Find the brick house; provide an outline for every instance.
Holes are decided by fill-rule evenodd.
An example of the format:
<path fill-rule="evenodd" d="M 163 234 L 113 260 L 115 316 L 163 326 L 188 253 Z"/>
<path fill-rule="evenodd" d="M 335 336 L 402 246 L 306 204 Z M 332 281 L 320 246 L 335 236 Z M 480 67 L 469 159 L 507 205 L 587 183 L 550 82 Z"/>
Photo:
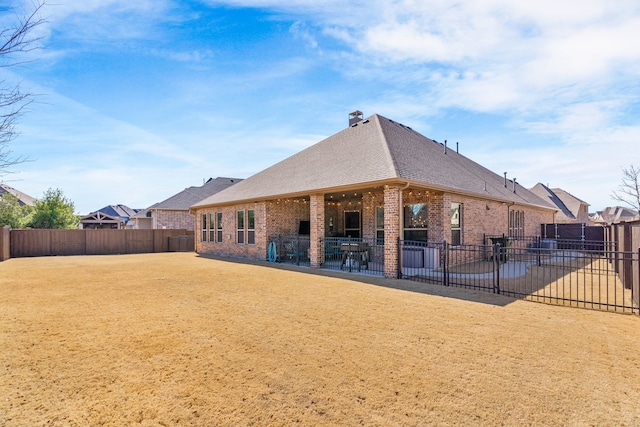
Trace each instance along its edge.
<path fill-rule="evenodd" d="M 556 209 L 522 186 L 492 172 L 441 143 L 429 139 L 408 127 L 376 114 L 364 120 L 359 112 L 353 112 L 348 128 L 190 207 L 196 218 L 196 252 L 261 259 L 266 259 L 270 239 L 278 235 L 293 235 L 305 233 L 309 235 L 308 257 L 312 268 L 321 266 L 324 261 L 323 240 L 334 235 L 368 239 L 383 247 L 384 276 L 396 278 L 398 263 L 398 240 L 446 241 L 452 244 L 482 244 L 486 235 L 530 236 L 539 234 L 540 223 L 553 223 Z"/>
<path fill-rule="evenodd" d="M 193 230 L 195 226 L 195 218 L 193 214 L 189 212 L 190 206 L 239 182 L 243 180 L 238 178 L 217 177 L 216 179 L 211 178 L 201 186 L 191 186 L 161 202 L 155 204 L 141 211 L 136 215 L 132 217 L 133 223 L 133 228 L 140 229 L 180 229 Z"/>

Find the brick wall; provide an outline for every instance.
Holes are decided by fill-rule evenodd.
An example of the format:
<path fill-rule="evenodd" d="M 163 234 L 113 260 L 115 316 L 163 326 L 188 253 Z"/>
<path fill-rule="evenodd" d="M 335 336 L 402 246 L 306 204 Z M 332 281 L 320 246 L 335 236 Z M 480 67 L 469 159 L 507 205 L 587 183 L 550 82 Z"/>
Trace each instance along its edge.
<path fill-rule="evenodd" d="M 398 256 L 398 239 L 400 236 L 399 222 L 402 214 L 402 192 L 400 186 L 386 186 L 384 192 L 385 221 L 384 268 L 384 276 L 388 278 L 397 278 L 399 261 Z"/>
<path fill-rule="evenodd" d="M 540 234 L 540 225 L 548 221 L 553 222 L 553 212 L 548 210 L 534 208 L 529 206 L 514 205 L 451 194 L 445 196 L 449 207 L 452 202 L 462 203 L 462 244 L 479 245 L 484 244 L 484 235 L 509 235 L 509 210 L 524 211 L 524 236 L 536 236 Z M 447 218 L 448 230 L 444 234 L 444 240 L 451 242 L 450 222 Z M 446 212 L 450 213 L 450 208 L 446 208 Z"/>
<path fill-rule="evenodd" d="M 209 253 L 237 257 L 259 259 L 266 259 L 268 243 L 266 233 L 267 226 L 266 215 L 266 207 L 264 203 L 249 203 L 231 206 L 200 209 L 195 213 L 195 231 L 196 253 Z M 214 231 L 214 241 L 211 241 L 211 234 L 207 228 L 206 241 L 203 241 L 202 222 L 202 215 L 207 213 L 207 219 L 211 213 L 216 217 L 217 212 L 222 212 L 222 241 L 217 241 L 217 227 Z M 237 214 L 238 210 L 244 210 L 245 216 L 244 243 L 237 243 Z M 248 233 L 247 229 L 248 223 L 247 210 L 254 210 L 255 220 L 255 244 L 248 244 Z"/>
<path fill-rule="evenodd" d="M 307 199 L 300 198 L 271 200 L 266 202 L 242 204 L 217 208 L 198 209 L 195 218 L 196 252 L 201 253 L 208 253 L 247 258 L 267 259 L 267 250 L 270 238 L 277 235 L 290 236 L 297 235 L 300 220 L 310 220 L 310 205 Z M 245 225 L 247 225 L 246 210 L 254 210 L 255 218 L 255 244 L 247 244 L 247 235 L 245 231 L 245 244 L 237 243 L 236 215 L 238 210 L 245 210 Z M 202 214 L 215 214 L 221 211 L 223 216 L 222 225 L 222 242 L 211 241 L 207 232 L 207 241 L 202 241 Z"/>
<path fill-rule="evenodd" d="M 325 228 L 324 230 L 325 221 L 324 194 L 318 194 L 310 196 L 310 217 L 311 221 L 310 238 L 310 266 L 313 268 L 319 268 L 324 261 L 323 247 L 321 240 L 325 234 Z"/>
<path fill-rule="evenodd" d="M 152 210 L 152 217 L 156 229 L 186 229 L 190 230 L 194 229 L 195 223 L 195 216 L 184 210 Z"/>

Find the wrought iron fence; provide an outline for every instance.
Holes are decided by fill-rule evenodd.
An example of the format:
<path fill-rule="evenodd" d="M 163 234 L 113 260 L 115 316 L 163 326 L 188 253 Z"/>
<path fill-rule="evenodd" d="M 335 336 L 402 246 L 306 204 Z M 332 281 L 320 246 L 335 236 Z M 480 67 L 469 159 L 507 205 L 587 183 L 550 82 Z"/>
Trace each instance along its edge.
<path fill-rule="evenodd" d="M 337 270 L 351 272 L 357 272 L 375 275 L 382 275 L 384 271 L 384 243 L 382 239 L 339 237 L 325 237 L 322 241 L 322 248 L 324 257 L 323 268 L 331 270 Z"/>
<path fill-rule="evenodd" d="M 309 236 L 286 236 L 278 235 L 269 237 L 268 259 L 272 262 L 281 262 L 305 266 L 309 266 L 310 262 L 309 254 L 310 242 Z"/>
<path fill-rule="evenodd" d="M 491 245 L 473 245 L 451 246 L 443 242 L 418 242 L 400 241 L 401 261 L 398 274 L 400 278 L 437 284 L 482 290 L 544 303 L 627 313 L 639 314 L 640 253 L 614 251 L 606 245 L 594 246 L 593 242 L 577 241 L 559 241 L 552 244 L 541 239 L 536 243 L 533 239 L 521 245 L 498 241 Z"/>

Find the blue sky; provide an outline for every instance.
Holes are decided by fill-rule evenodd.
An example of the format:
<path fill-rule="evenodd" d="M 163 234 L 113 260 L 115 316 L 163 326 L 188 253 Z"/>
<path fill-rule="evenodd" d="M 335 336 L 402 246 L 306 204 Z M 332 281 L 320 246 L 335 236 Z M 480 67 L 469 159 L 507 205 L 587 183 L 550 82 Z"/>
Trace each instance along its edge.
<path fill-rule="evenodd" d="M 459 145 L 460 152 L 501 175 L 504 171 L 528 188 L 539 182 L 564 189 L 591 204 L 591 212 L 617 203 L 609 197 L 621 182 L 623 168 L 640 162 L 640 3 L 636 0 L 576 0 L 554 1 L 472 0 L 456 3 L 434 0 L 305 1 L 251 0 L 206 1 L 150 0 L 61 0 L 44 7 L 42 15 L 49 21 L 36 29 L 44 47 L 27 55 L 34 61 L 16 67 L 0 68 L 0 81 L 20 82 L 22 89 L 39 95 L 18 124 L 19 137 L 10 144 L 14 155 L 31 158 L 0 179 L 36 198 L 49 188 L 60 188 L 82 215 L 114 203 L 143 209 L 207 178 L 219 176 L 245 178 L 347 127 L 348 113 L 358 108 L 367 116 L 377 113 L 404 124 L 433 139 Z M 14 0 L 15 13 L 2 12 L 0 23 L 5 25 L 32 8 L 31 0 Z"/>

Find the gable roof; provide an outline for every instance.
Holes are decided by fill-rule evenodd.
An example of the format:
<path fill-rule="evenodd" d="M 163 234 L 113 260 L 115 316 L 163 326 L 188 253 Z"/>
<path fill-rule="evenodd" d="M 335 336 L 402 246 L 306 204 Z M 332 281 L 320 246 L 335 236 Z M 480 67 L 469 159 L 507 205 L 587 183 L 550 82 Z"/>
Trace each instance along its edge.
<path fill-rule="evenodd" d="M 111 217 L 117 217 L 126 221 L 127 220 L 138 212 L 138 210 L 130 208 L 125 205 L 119 204 L 117 205 L 109 205 L 102 208 L 95 212 L 91 212 L 88 216 L 89 216 L 97 212 L 107 215 Z"/>
<path fill-rule="evenodd" d="M 607 207 L 603 210 L 595 213 L 592 218 L 593 221 L 613 224 L 623 222 L 629 222 L 633 221 L 640 220 L 640 215 L 638 212 L 628 208 L 619 206 L 615 206 L 613 207 Z"/>
<path fill-rule="evenodd" d="M 206 183 L 199 187 L 193 186 L 189 187 L 161 202 L 155 204 L 147 209 L 162 210 L 188 210 L 190 206 L 239 182 L 243 179 L 235 178 L 218 177 L 214 179 L 209 179 Z"/>
<path fill-rule="evenodd" d="M 548 201 L 559 209 L 558 215 L 563 216 L 569 219 L 575 220 L 582 205 L 590 206 L 589 204 L 565 191 L 559 188 L 554 188 L 552 189 L 538 182 L 534 187 L 529 190 L 541 198 Z"/>
<path fill-rule="evenodd" d="M 306 195 L 312 192 L 329 192 L 352 186 L 375 185 L 396 182 L 428 187 L 432 189 L 464 194 L 502 201 L 533 205 L 554 209 L 549 204 L 517 183 L 515 194 L 511 180 L 506 187 L 503 178 L 451 149 L 445 149 L 444 145 L 427 138 L 408 127 L 374 113 L 371 117 L 357 123 L 221 192 L 196 203 L 193 207 L 198 207 L 247 201 L 263 200 L 286 196 Z"/>
<path fill-rule="evenodd" d="M 24 205 L 35 206 L 35 199 L 32 197 L 4 183 L 0 183 L 0 196 L 6 193 L 12 194 L 17 198 L 20 205 Z"/>
<path fill-rule="evenodd" d="M 96 211 L 81 217 L 80 222 L 84 224 L 119 224 L 127 222 L 117 215 L 113 215 L 107 214 L 101 211 Z"/>

